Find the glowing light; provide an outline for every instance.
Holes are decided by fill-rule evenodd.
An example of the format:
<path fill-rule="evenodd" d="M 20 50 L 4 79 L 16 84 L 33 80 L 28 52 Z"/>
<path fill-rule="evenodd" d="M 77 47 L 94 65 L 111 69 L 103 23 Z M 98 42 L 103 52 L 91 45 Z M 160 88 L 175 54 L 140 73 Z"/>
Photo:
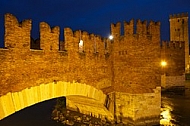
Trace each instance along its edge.
<path fill-rule="evenodd" d="M 79 45 L 81 48 L 83 45 L 83 40 L 80 40 Z"/>
<path fill-rule="evenodd" d="M 170 111 L 168 110 L 166 110 L 161 113 L 161 114 L 163 117 L 163 119 L 168 120 L 172 119 L 171 118 Z"/>
<path fill-rule="evenodd" d="M 109 39 L 112 40 L 113 38 L 112 34 L 111 36 L 110 34 Z"/>
<path fill-rule="evenodd" d="M 83 40 L 80 39 L 79 44 L 79 52 L 83 52 Z"/>
<path fill-rule="evenodd" d="M 172 120 L 171 115 L 171 114 L 169 109 L 165 110 L 161 112 L 161 117 L 162 117 L 160 121 L 160 124 L 166 125 L 170 125 L 171 123 L 171 118 Z"/>
<path fill-rule="evenodd" d="M 161 62 L 161 66 L 163 66 L 163 67 L 167 65 L 167 62 L 163 61 Z"/>

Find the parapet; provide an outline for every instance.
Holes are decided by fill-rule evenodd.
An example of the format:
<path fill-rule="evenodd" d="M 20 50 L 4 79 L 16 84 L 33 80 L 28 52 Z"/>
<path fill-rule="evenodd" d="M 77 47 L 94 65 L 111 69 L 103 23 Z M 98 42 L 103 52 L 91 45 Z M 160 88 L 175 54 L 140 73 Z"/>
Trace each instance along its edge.
<path fill-rule="evenodd" d="M 124 21 L 124 35 L 127 35 L 134 34 L 134 19 L 131 19 L 133 20 L 129 20 L 131 21 L 129 22 Z"/>
<path fill-rule="evenodd" d="M 121 34 L 121 24 L 122 23 L 118 22 L 115 24 L 112 23 L 111 26 L 111 34 L 116 38 L 120 36 Z"/>
<path fill-rule="evenodd" d="M 52 50 L 56 51 L 59 50 L 59 42 L 60 28 L 57 26 L 56 26 L 52 28 L 45 22 L 41 22 L 40 25 L 40 45 L 41 49 L 48 51 Z"/>
<path fill-rule="evenodd" d="M 6 14 L 5 15 L 5 26 L 9 25 L 7 26 L 11 27 L 9 26 L 16 26 L 14 25 L 19 26 L 19 23 L 16 17 L 13 15 L 9 13 L 8 13 Z"/>
<path fill-rule="evenodd" d="M 31 22 L 32 23 L 31 19 L 25 20 L 23 20 L 23 21 L 19 23 L 16 17 L 13 15 L 9 13 L 5 14 L 5 30 L 9 29 L 10 27 L 11 29 L 15 27 L 15 26 L 18 27 L 26 29 L 31 30 L 31 24 L 32 26 Z"/>
<path fill-rule="evenodd" d="M 29 50 L 30 46 L 30 34 L 32 23 L 31 25 L 32 21 L 30 20 L 25 20 L 20 23 L 18 21 L 16 17 L 9 13 L 8 13 L 6 14 L 5 15 L 5 47 L 10 48 L 28 48 Z"/>
<path fill-rule="evenodd" d="M 170 15 L 169 17 L 170 19 L 179 18 L 188 17 L 188 12 L 185 13 L 177 14 Z"/>
<path fill-rule="evenodd" d="M 145 20 L 146 21 L 141 21 L 139 18 L 137 21 L 136 27 L 137 25 L 136 30 L 136 34 L 147 34 L 147 21 Z"/>
<path fill-rule="evenodd" d="M 46 32 L 59 34 L 60 30 L 61 29 L 57 26 L 56 26 L 52 28 L 45 22 L 41 22 L 40 25 L 40 33 L 42 31 Z"/>
<path fill-rule="evenodd" d="M 185 42 L 183 41 L 162 41 L 161 46 L 162 49 L 184 49 L 185 47 Z"/>
<path fill-rule="evenodd" d="M 89 32 L 78 30 L 73 32 L 71 28 L 64 28 L 64 40 L 65 46 L 64 48 L 70 52 L 71 51 L 79 52 L 87 54 L 90 53 L 95 53 L 104 54 L 105 50 L 105 43 L 107 42 L 107 40 L 97 35 L 87 33 Z M 110 45 L 106 45 L 108 48 L 109 46 Z M 83 41 L 80 41 L 81 40 Z"/>
<path fill-rule="evenodd" d="M 140 35 L 142 34 L 143 35 L 160 35 L 160 22 L 158 22 L 150 21 L 150 22 L 147 26 L 147 22 L 146 20 L 142 21 L 139 18 L 136 22 L 136 32 L 135 34 L 135 30 L 134 27 L 135 29 L 134 19 L 130 20 L 130 22 L 124 22 L 124 34 L 125 36 L 130 35 L 136 34 Z"/>

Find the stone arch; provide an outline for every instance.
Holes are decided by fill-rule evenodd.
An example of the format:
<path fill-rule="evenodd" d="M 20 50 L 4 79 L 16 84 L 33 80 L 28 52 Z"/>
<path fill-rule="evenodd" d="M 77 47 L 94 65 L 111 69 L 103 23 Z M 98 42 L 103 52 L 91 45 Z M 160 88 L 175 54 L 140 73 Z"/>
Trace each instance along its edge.
<path fill-rule="evenodd" d="M 56 82 L 53 82 L 45 84 L 42 84 L 38 86 L 27 88 L 19 92 L 10 92 L 0 97 L 0 120 L 22 109 L 41 102 L 51 99 L 63 96 L 76 95 L 83 96 L 95 99 L 96 100 L 102 104 L 104 104 L 106 96 L 102 91 L 97 89 L 92 86 L 75 82 L 67 82 L 60 81 Z"/>

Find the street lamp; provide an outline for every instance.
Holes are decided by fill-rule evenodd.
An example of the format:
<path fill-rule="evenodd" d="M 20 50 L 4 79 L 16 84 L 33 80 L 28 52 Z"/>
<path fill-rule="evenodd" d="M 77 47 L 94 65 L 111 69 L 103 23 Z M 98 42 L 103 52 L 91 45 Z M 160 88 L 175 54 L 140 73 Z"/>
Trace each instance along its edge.
<path fill-rule="evenodd" d="M 112 34 L 111 36 L 110 34 L 109 39 L 112 40 L 113 38 Z"/>
<path fill-rule="evenodd" d="M 161 66 L 164 67 L 168 64 L 167 63 L 166 61 L 161 61 Z"/>

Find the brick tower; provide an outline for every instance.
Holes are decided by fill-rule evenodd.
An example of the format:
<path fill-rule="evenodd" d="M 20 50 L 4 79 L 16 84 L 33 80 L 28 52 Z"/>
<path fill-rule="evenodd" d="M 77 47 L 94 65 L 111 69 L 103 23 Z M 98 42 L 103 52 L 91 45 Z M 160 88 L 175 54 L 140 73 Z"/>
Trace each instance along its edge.
<path fill-rule="evenodd" d="M 169 18 L 170 24 L 170 41 L 185 41 L 185 69 L 187 73 L 189 70 L 189 43 L 188 22 L 188 13 L 181 13 L 183 14 L 171 15 L 170 16 L 170 20 Z"/>

